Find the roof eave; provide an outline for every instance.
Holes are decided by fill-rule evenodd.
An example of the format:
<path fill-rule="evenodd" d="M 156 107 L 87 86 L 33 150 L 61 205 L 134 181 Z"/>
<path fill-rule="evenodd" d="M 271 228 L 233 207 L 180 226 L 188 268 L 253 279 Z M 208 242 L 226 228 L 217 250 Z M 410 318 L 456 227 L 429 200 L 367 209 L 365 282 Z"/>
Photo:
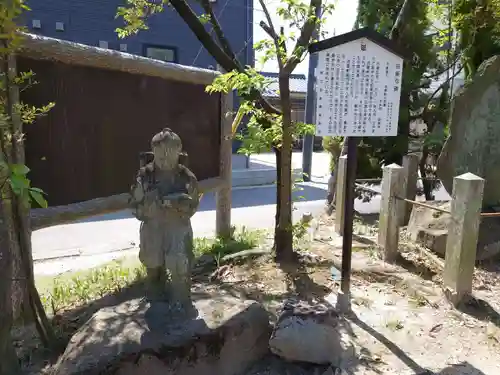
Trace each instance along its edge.
<path fill-rule="evenodd" d="M 308 48 L 309 53 L 315 53 L 357 40 L 364 38 L 369 40 L 392 53 L 393 53 L 404 59 L 409 58 L 409 53 L 401 47 L 394 41 L 385 37 L 385 36 L 370 28 L 360 28 L 347 33 L 336 36 L 318 42 L 312 43 Z"/>

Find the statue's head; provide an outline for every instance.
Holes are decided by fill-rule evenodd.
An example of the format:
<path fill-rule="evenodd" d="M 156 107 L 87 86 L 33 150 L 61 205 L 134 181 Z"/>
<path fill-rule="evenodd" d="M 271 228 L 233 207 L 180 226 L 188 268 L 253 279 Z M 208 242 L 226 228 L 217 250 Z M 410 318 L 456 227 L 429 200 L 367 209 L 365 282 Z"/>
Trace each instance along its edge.
<path fill-rule="evenodd" d="M 151 145 L 154 156 L 154 163 L 161 169 L 174 169 L 179 163 L 179 156 L 182 150 L 182 143 L 180 137 L 169 128 L 164 128 L 163 130 L 155 135 L 151 141 Z"/>

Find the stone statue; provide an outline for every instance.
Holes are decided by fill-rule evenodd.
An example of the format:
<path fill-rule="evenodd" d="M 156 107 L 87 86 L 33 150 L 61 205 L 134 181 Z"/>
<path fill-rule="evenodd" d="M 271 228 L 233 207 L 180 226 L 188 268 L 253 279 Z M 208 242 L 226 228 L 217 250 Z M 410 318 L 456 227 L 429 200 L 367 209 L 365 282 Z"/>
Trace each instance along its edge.
<path fill-rule="evenodd" d="M 152 152 L 141 154 L 141 163 L 136 181 L 132 188 L 131 197 L 131 202 L 136 218 L 142 221 L 140 229 L 140 247 L 139 258 L 146 268 L 150 294 L 155 297 L 166 298 L 174 304 L 178 304 L 184 307 L 191 304 L 191 271 L 193 260 L 193 234 L 190 220 L 198 208 L 199 203 L 198 182 L 195 176 L 185 165 L 187 155 L 182 152 L 182 145 L 180 137 L 170 129 L 166 128 L 153 137 L 151 144 Z"/>

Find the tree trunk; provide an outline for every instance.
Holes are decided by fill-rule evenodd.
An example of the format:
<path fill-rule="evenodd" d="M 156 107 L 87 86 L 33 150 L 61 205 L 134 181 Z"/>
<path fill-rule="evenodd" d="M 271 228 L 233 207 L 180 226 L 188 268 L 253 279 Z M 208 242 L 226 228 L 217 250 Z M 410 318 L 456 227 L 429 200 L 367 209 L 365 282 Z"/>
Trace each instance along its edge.
<path fill-rule="evenodd" d="M 14 237 L 13 208 L 11 198 L 11 190 L 7 181 L 8 175 L 8 171 L 4 166 L 10 162 L 4 142 L 9 124 L 5 122 L 0 124 L 0 168 L 0 271 L 0 369 L 0 375 L 14 375 L 22 373 L 12 341 L 11 332 L 13 321 L 13 280 L 14 276 L 13 269 L 14 264 L 12 256 L 13 252 Z M 8 65 L 1 61 L 0 68 L 3 74 L 4 81 L 7 81 L 7 72 L 4 68 Z"/>
<path fill-rule="evenodd" d="M 283 131 L 282 144 L 280 155 L 280 179 L 278 187 L 277 185 L 279 200 L 279 211 L 277 219 L 278 224 L 275 229 L 275 247 L 277 260 L 283 262 L 291 262 L 294 260 L 293 242 L 292 204 L 292 145 L 293 139 L 292 135 L 291 106 L 289 82 L 289 75 L 284 75 L 279 77 L 280 98 L 282 113 L 282 127 Z"/>
<path fill-rule="evenodd" d="M 17 197 L 13 195 L 8 197 L 9 212 L 11 216 L 12 225 L 8 227 L 8 234 L 11 260 L 13 264 L 13 273 L 15 281 L 12 284 L 12 301 L 14 320 L 21 319 L 26 322 L 30 321 L 32 317 L 29 306 L 29 295 L 26 280 L 27 282 L 26 268 L 23 262 L 22 251 L 27 251 L 27 256 L 31 261 L 31 246 L 29 224 L 28 211 Z M 24 151 L 22 143 L 22 125 L 20 113 L 15 107 L 19 102 L 19 90 L 17 86 L 14 82 L 17 75 L 15 57 L 11 54 L 3 59 L 2 63 L 3 83 L 5 99 L 5 111 L 9 118 L 10 129 L 6 129 L 8 134 L 12 135 L 11 143 L 7 145 L 4 142 L 3 147 L 5 155 L 8 158 L 7 163 L 12 164 L 24 164 Z M 23 249 L 21 239 L 28 239 L 29 246 Z M 29 268 L 32 269 L 32 262 L 29 262 Z M 7 194 L 11 194 L 10 189 Z M 3 47 L 8 48 L 7 44 Z"/>
<path fill-rule="evenodd" d="M 48 319 L 35 284 L 34 278 L 31 237 L 30 216 L 29 218 L 30 207 L 25 205 L 20 197 L 12 195 L 12 217 L 13 227 L 10 231 L 13 237 L 11 241 L 13 248 L 19 251 L 11 253 L 14 257 L 15 272 L 14 274 L 21 291 L 22 302 L 20 311 L 20 316 L 25 323 L 34 321 L 43 344 L 47 347 L 53 347 L 56 343 L 56 336 Z M 5 80 L 6 96 L 6 110 L 11 120 L 12 148 L 11 161 L 15 164 L 25 165 L 25 156 L 23 138 L 23 125 L 18 107 L 20 101 L 19 88 L 15 82 L 17 75 L 16 59 L 14 55 L 10 54 L 7 59 L 6 69 L 7 73 Z"/>
<path fill-rule="evenodd" d="M 336 201 L 336 193 L 337 177 L 337 173 L 334 168 L 333 174 L 328 184 L 328 195 L 329 197 L 327 203 L 328 204 L 327 211 L 330 215 L 335 207 Z M 348 137 L 345 137 L 343 141 L 341 151 L 335 163 L 335 168 L 338 166 L 340 157 L 347 154 L 347 146 L 348 142 L 347 141 Z"/>
<path fill-rule="evenodd" d="M 0 221 L 0 321 L 0 359 L 0 375 L 16 375 L 22 373 L 12 341 L 11 330 L 13 322 L 12 295 L 13 264 L 11 254 L 11 239 L 9 233 L 11 233 L 12 225 L 11 205 L 6 197 L 6 189 L 0 189 Z M 6 176 L 0 176 L 0 185 L 2 184 Z"/>
<path fill-rule="evenodd" d="M 427 173 L 426 175 L 427 167 L 426 169 L 428 154 L 428 147 L 424 146 L 419 164 L 419 167 L 420 175 L 422 179 L 422 184 L 425 197 L 426 201 L 429 201 L 434 200 L 434 196 L 432 194 L 432 182 L 427 179 Z"/>
<path fill-rule="evenodd" d="M 275 228 L 277 228 L 279 224 L 279 219 L 281 211 L 280 196 L 281 198 L 281 189 L 279 188 L 281 185 L 281 166 L 282 154 L 280 148 L 273 147 L 273 151 L 275 152 L 276 160 L 276 193 L 277 191 L 276 200 L 276 207 L 275 224 Z M 274 242 L 274 246 L 276 249 L 277 235 L 276 237 L 277 231 L 275 231 Z"/>

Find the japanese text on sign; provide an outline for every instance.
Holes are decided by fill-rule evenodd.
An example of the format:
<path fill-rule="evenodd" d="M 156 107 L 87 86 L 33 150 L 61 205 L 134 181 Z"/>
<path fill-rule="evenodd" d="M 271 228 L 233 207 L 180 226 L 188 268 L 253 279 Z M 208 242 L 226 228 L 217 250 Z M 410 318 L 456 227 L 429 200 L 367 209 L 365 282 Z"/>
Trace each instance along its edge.
<path fill-rule="evenodd" d="M 316 134 L 320 136 L 397 136 L 397 128 L 402 75 L 403 59 L 367 39 L 361 39 L 318 52 L 318 66 L 316 72 Z"/>

